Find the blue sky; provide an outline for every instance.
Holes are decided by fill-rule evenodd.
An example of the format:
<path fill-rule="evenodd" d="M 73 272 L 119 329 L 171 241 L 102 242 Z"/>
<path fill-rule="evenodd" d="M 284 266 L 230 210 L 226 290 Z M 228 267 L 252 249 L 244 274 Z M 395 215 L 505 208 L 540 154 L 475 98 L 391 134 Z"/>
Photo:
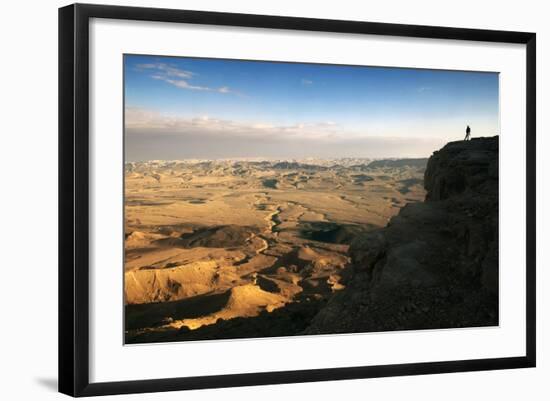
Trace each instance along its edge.
<path fill-rule="evenodd" d="M 471 125 L 473 136 L 498 135 L 498 74 L 471 72 L 309 64 L 125 55 L 125 78 L 126 131 L 128 147 L 132 149 L 132 140 L 158 143 L 150 156 L 132 151 L 129 158 L 222 158 L 224 152 L 207 150 L 212 146 L 199 146 L 196 136 L 208 142 L 222 139 L 226 144 L 245 142 L 249 145 L 239 153 L 237 149 L 227 150 L 227 157 L 260 157 L 285 158 L 284 148 L 289 149 L 289 157 L 349 157 L 403 157 L 426 156 L 448 141 L 461 139 L 466 125 Z M 177 151 L 163 152 L 163 139 L 170 137 L 171 148 L 178 143 L 187 148 L 186 138 L 197 150 L 195 157 L 189 148 L 179 157 Z M 399 139 L 416 145 L 408 149 L 394 145 Z M 267 145 L 265 137 L 278 138 L 280 143 Z M 289 147 L 304 146 L 302 153 Z M 250 142 L 257 142 L 256 156 Z M 332 146 L 334 155 L 328 154 Z"/>

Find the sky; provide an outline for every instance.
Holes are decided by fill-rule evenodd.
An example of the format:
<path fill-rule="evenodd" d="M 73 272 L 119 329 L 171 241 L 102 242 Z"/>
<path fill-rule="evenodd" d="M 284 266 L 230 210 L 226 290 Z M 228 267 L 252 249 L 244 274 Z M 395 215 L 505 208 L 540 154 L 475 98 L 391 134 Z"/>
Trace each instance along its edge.
<path fill-rule="evenodd" d="M 499 130 L 499 73 L 316 64 L 130 55 L 124 55 L 125 149 L 127 161 L 156 160 L 252 158 L 285 159 L 359 157 L 373 158 L 390 157 L 428 157 L 447 142 L 463 139 L 466 125 L 471 125 L 472 137 L 497 135 Z"/>

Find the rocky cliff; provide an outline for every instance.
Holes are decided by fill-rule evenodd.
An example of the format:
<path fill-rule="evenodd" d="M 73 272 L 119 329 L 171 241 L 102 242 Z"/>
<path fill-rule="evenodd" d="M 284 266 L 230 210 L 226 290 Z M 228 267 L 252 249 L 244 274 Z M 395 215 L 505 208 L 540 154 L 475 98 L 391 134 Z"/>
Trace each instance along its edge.
<path fill-rule="evenodd" d="M 424 202 L 407 204 L 383 229 L 364 234 L 353 241 L 350 248 L 352 262 L 343 281 L 347 288 L 335 294 L 324 308 L 319 312 L 305 331 L 305 334 L 461 327 L 498 325 L 498 136 L 490 138 L 478 138 L 467 141 L 451 142 L 432 155 L 428 162 L 424 179 L 427 195 Z"/>

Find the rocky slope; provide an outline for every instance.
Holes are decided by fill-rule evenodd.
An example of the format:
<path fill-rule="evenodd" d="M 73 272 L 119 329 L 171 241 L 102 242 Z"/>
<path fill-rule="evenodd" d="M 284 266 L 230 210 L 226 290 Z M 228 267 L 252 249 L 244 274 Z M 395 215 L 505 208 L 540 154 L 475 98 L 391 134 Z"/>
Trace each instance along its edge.
<path fill-rule="evenodd" d="M 382 229 L 364 234 L 354 240 L 350 248 L 351 264 L 343 280 L 346 289 L 335 294 L 316 316 L 304 334 L 382 331 L 391 330 L 485 326 L 498 325 L 498 136 L 449 143 L 430 157 L 425 173 L 424 184 L 427 191 L 425 202 L 409 203 Z"/>

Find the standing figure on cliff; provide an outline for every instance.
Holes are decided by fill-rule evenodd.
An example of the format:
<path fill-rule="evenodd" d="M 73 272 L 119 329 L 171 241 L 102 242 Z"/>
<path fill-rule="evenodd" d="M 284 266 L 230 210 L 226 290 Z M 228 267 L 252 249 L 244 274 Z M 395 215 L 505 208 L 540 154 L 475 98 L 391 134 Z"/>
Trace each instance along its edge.
<path fill-rule="evenodd" d="M 466 130 L 466 135 L 464 140 L 466 141 L 470 139 L 470 134 L 471 130 L 469 126 L 470 125 L 467 125 Z"/>

